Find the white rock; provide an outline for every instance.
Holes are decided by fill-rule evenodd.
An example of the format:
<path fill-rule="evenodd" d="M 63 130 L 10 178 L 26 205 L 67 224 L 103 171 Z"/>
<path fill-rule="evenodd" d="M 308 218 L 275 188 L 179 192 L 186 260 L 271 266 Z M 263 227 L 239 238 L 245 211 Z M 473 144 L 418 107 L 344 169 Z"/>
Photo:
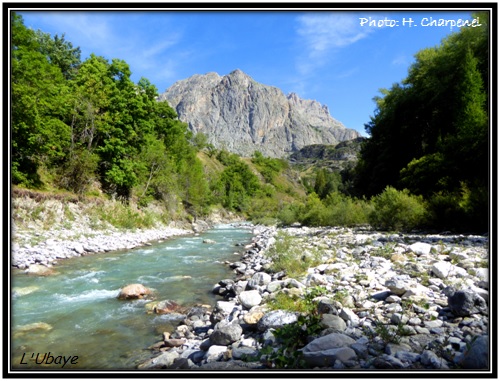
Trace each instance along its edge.
<path fill-rule="evenodd" d="M 204 359 L 208 362 L 214 362 L 220 360 L 223 356 L 226 351 L 227 351 L 227 347 L 226 346 L 216 345 L 212 345 L 208 350 L 204 356 Z"/>
<path fill-rule="evenodd" d="M 262 302 L 262 298 L 258 290 L 251 290 L 249 291 L 244 291 L 240 293 L 238 297 L 240 302 L 245 308 L 249 309 L 260 304 Z"/>
<path fill-rule="evenodd" d="M 460 267 L 454 265 L 450 262 L 443 261 L 439 261 L 432 265 L 432 271 L 438 278 L 445 279 L 454 276 L 464 277 L 468 275 L 467 271 Z"/>
<path fill-rule="evenodd" d="M 226 314 L 230 314 L 235 308 L 237 303 L 233 302 L 221 301 L 217 301 L 216 305 L 216 309 Z"/>
<path fill-rule="evenodd" d="M 347 322 L 350 322 L 352 326 L 358 326 L 360 321 L 359 317 L 350 309 L 345 307 L 343 307 L 339 315 L 341 318 Z"/>
<path fill-rule="evenodd" d="M 421 242 L 417 242 L 409 246 L 409 249 L 418 256 L 427 255 L 430 253 L 432 246 L 429 244 Z"/>

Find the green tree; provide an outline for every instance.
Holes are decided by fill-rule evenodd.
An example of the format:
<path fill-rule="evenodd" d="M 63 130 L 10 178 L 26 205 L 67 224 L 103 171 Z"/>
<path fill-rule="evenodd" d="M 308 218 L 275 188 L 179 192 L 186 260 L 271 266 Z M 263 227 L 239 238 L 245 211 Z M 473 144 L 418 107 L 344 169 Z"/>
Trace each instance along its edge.
<path fill-rule="evenodd" d="M 68 107 L 70 92 L 60 69 L 56 66 L 51 64 L 43 54 L 39 52 L 40 46 L 33 31 L 26 28 L 23 23 L 22 17 L 13 13 L 12 18 L 12 79 L 11 83 L 12 109 L 12 167 L 13 183 L 31 186 L 42 186 L 38 171 L 41 166 L 51 166 L 63 157 L 69 141 L 70 130 L 65 121 L 69 112 Z"/>
<path fill-rule="evenodd" d="M 435 198 L 436 202 L 430 202 L 431 207 L 446 204 L 448 209 L 451 202 L 443 203 L 443 197 L 461 201 L 455 207 L 467 210 L 471 225 L 479 226 L 479 221 L 487 221 L 488 149 L 488 137 L 487 88 L 484 81 L 488 76 L 488 51 L 485 47 L 488 39 L 488 30 L 486 22 L 481 28 L 463 28 L 445 38 L 439 46 L 421 50 L 415 55 L 416 61 L 410 68 L 406 79 L 400 84 L 396 84 L 389 90 L 382 90 L 382 97 L 376 97 L 377 111 L 365 127 L 370 136 L 362 145 L 359 161 L 354 172 L 354 190 L 357 195 L 370 197 L 380 193 L 388 186 L 401 189 L 408 188 L 411 193 L 422 195 L 429 200 Z M 434 222 L 439 225 L 438 218 Z"/>
<path fill-rule="evenodd" d="M 59 68 L 66 79 L 71 79 L 75 74 L 81 62 L 80 55 L 81 57 L 81 51 L 79 47 L 74 48 L 71 42 L 65 40 L 65 36 L 63 33 L 60 38 L 57 34 L 52 39 L 50 35 L 39 30 L 36 33 L 36 39 L 40 46 L 40 52 L 47 57 L 48 61 Z"/>

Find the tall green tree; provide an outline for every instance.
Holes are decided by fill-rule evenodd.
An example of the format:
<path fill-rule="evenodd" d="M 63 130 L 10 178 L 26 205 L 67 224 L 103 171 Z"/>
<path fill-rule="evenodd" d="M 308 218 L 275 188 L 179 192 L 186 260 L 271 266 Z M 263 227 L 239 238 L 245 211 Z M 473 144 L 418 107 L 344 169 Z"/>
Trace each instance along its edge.
<path fill-rule="evenodd" d="M 41 186 L 41 181 L 38 170 L 42 166 L 50 166 L 63 157 L 68 145 L 70 132 L 68 126 L 65 122 L 69 113 L 68 105 L 71 94 L 60 68 L 50 63 L 45 55 L 40 52 L 41 48 L 34 32 L 24 26 L 22 17 L 14 13 L 11 20 L 13 37 L 11 46 L 12 70 L 11 90 L 12 100 L 12 174 L 14 183 L 32 186 Z"/>

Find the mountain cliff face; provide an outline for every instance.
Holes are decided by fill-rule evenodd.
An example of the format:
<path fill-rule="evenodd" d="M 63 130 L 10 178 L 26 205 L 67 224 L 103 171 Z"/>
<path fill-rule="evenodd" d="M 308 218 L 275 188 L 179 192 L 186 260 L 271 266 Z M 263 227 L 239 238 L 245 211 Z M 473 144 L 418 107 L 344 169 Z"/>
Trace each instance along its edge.
<path fill-rule="evenodd" d="M 316 144 L 334 144 L 359 137 L 357 131 L 347 128 L 330 116 L 328 108 L 315 101 L 301 99 L 294 93 L 286 96 L 277 88 L 258 83 L 240 70 L 236 70 L 222 77 L 215 73 L 196 75 L 177 82 L 159 96 L 159 100 L 166 100 L 176 110 L 180 120 L 187 123 L 194 133 L 203 132 L 208 136 L 208 141 L 217 148 L 223 148 L 243 156 L 250 156 L 257 150 L 270 157 L 285 157 L 307 145 Z"/>

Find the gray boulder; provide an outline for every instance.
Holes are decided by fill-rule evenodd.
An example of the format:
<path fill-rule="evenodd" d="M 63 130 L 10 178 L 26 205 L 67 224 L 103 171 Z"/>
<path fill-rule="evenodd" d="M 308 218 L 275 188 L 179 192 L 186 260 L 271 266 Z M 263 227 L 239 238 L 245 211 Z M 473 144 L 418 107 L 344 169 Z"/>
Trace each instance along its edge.
<path fill-rule="evenodd" d="M 344 363 L 350 362 L 357 359 L 357 353 L 349 346 L 355 344 L 355 341 L 347 335 L 339 333 L 333 333 L 314 340 L 301 349 L 305 360 L 308 365 L 313 367 L 316 366 L 324 367 L 331 366 L 337 361 Z"/>
<path fill-rule="evenodd" d="M 336 315 L 330 314 L 324 314 L 322 317 L 321 322 L 321 326 L 326 329 L 330 329 L 341 332 L 345 331 L 347 326 L 345 321 L 340 317 Z"/>
<path fill-rule="evenodd" d="M 138 366 L 138 369 L 161 369 L 165 368 L 170 367 L 179 356 L 178 352 L 172 351 L 167 351 L 156 357 L 146 361 Z"/>
<path fill-rule="evenodd" d="M 226 346 L 231 344 L 239 340 L 243 331 L 241 326 L 238 324 L 229 324 L 221 322 L 216 327 L 213 333 L 211 334 L 210 339 L 211 344 L 214 345 Z"/>
<path fill-rule="evenodd" d="M 486 336 L 479 336 L 472 344 L 469 350 L 465 354 L 462 364 L 461 364 L 464 369 L 488 369 L 489 365 L 489 337 L 485 335 Z"/>
<path fill-rule="evenodd" d="M 448 305 L 451 310 L 455 315 L 463 317 L 473 315 L 471 314 L 483 313 L 487 312 L 487 305 L 485 300 L 481 296 L 474 292 L 470 290 L 461 290 L 453 293 L 448 296 Z"/>

